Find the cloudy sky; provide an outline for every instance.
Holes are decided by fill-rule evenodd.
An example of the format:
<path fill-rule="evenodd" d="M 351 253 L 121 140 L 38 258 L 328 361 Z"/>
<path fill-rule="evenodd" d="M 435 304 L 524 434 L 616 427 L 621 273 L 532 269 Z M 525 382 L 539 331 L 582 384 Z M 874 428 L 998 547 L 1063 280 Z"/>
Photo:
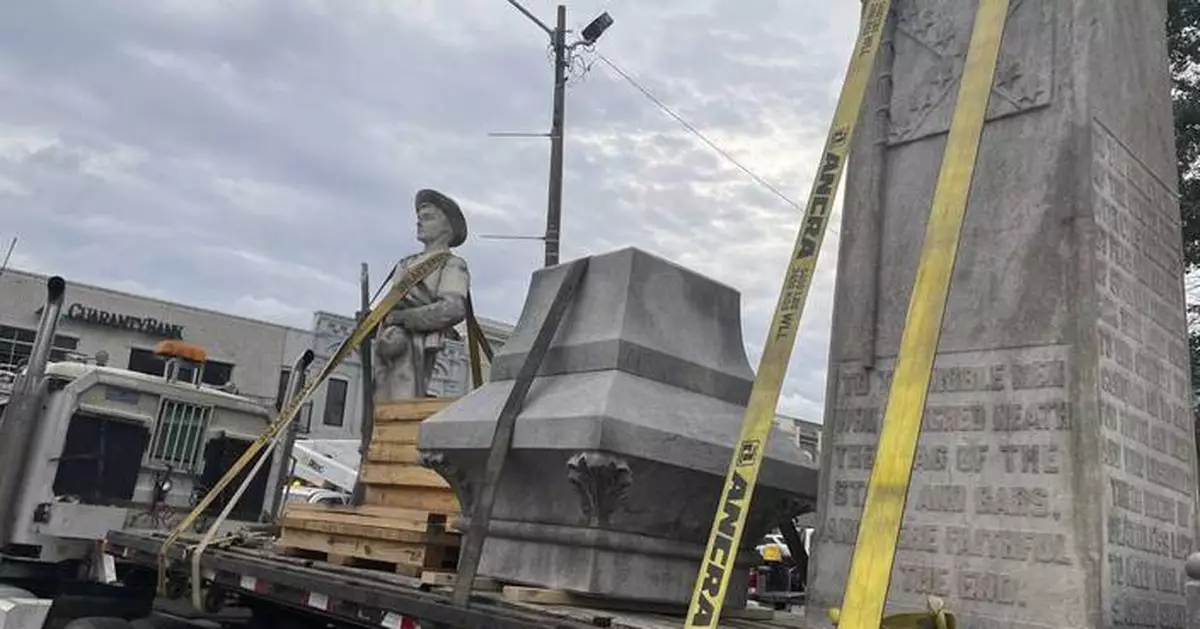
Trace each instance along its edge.
<path fill-rule="evenodd" d="M 11 266 L 307 328 L 316 309 L 350 313 L 358 303 L 358 264 L 367 261 L 377 281 L 396 258 L 416 248 L 411 197 L 419 187 L 438 187 L 459 199 L 474 234 L 539 234 L 544 229 L 548 148 L 545 139 L 489 139 L 489 132 L 545 132 L 548 128 L 552 76 L 544 34 L 503 0 L 123 0 L 119 2 L 3 2 L 0 21 L 0 241 L 20 237 Z M 568 92 L 563 260 L 633 245 L 698 270 L 742 291 L 745 337 L 755 365 L 799 219 L 799 212 L 703 144 L 591 54 L 591 70 L 573 80 Z M 833 110 L 856 27 L 857 1 L 572 0 L 568 25 L 577 30 L 605 9 L 617 20 L 596 48 L 790 199 L 802 202 Z M 780 410 L 820 420 L 837 242 L 826 243 Z M 531 272 L 542 262 L 541 242 L 472 239 L 461 250 L 472 266 L 477 309 L 489 318 L 516 321 Z M 532 12 L 552 22 L 554 2 L 525 0 Z"/>

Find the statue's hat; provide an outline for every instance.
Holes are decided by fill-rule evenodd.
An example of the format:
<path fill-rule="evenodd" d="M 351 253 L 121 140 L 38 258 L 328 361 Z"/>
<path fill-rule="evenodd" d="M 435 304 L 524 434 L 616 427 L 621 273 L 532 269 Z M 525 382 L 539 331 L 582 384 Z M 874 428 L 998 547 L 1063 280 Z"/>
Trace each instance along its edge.
<path fill-rule="evenodd" d="M 468 232 L 465 218 L 457 203 L 447 196 L 435 190 L 429 189 L 422 189 L 417 192 L 414 201 L 414 208 L 419 209 L 422 205 L 430 204 L 440 209 L 446 217 L 453 231 L 453 236 L 448 246 L 457 247 L 464 243 Z"/>

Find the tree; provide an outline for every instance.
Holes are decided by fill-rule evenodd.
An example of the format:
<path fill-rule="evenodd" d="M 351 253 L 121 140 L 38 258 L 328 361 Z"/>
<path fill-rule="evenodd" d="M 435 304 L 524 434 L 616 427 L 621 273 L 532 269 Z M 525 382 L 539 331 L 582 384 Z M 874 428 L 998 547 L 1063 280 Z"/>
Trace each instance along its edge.
<path fill-rule="evenodd" d="M 1169 55 L 1173 85 L 1172 90 L 1176 139 L 1177 164 L 1184 252 L 1188 273 L 1195 272 L 1200 266 L 1200 0 L 1169 0 L 1167 30 Z M 1200 305 L 1193 303 L 1188 306 L 1192 371 L 1192 385 L 1195 399 L 1200 398 Z"/>

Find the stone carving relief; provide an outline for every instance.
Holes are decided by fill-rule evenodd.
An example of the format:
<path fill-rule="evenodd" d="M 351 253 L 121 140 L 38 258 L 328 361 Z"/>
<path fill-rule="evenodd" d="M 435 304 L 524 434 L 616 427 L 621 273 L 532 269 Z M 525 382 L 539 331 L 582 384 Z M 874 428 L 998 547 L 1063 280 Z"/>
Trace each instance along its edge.
<path fill-rule="evenodd" d="M 429 392 L 438 397 L 459 397 L 467 394 L 470 389 L 470 365 L 465 340 L 446 340 L 438 354 L 435 361 L 430 379 Z"/>
<path fill-rule="evenodd" d="M 633 480 L 632 472 L 628 463 L 616 456 L 598 452 L 579 452 L 567 461 L 568 479 L 579 492 L 583 515 L 588 518 L 589 526 L 606 526 L 614 512 L 624 501 Z"/>
<path fill-rule="evenodd" d="M 442 452 L 419 452 L 418 463 L 422 466 L 434 470 L 448 483 L 458 498 L 460 506 L 460 511 L 464 519 L 468 517 L 472 511 L 476 494 L 476 485 L 461 468 L 448 460 Z"/>
<path fill-rule="evenodd" d="M 964 0 L 909 0 L 896 3 L 891 109 L 890 144 L 902 144 L 948 131 L 973 25 L 974 11 L 962 11 L 950 6 Z M 1038 0 L 1012 0 L 987 116 L 991 120 L 1032 110 L 1050 104 L 1053 95 L 1055 40 L 1055 3 Z"/>
<path fill-rule="evenodd" d="M 315 338 L 313 350 L 318 358 L 327 358 L 333 355 L 354 329 L 356 322 L 351 318 L 338 316 L 327 313 L 318 313 L 314 329 Z M 347 357 L 347 362 L 357 362 L 358 358 L 356 351 Z"/>

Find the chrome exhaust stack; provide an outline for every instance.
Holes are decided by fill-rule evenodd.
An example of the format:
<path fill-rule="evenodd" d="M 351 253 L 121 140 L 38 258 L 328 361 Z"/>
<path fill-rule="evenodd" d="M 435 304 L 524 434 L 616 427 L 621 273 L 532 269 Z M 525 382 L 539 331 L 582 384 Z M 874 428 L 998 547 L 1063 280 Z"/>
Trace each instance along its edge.
<path fill-rule="evenodd" d="M 45 374 L 63 304 L 66 284 L 62 277 L 54 276 L 47 281 L 47 300 L 43 308 L 32 350 L 25 369 L 15 380 L 11 397 L 0 419 L 0 549 L 8 544 L 12 537 L 21 489 L 17 482 L 25 477 L 23 471 L 27 461 L 34 423 L 46 392 Z"/>
<path fill-rule="evenodd" d="M 271 520 L 277 522 L 281 516 L 289 477 L 294 466 L 291 460 L 298 431 L 298 418 L 294 418 L 286 430 L 282 447 L 277 450 L 278 463 L 270 507 Z M 315 357 L 313 350 L 307 348 L 296 358 L 291 367 L 282 408 L 286 410 L 297 398 L 305 383 L 305 374 Z"/>
<path fill-rule="evenodd" d="M 66 285 L 64 279 L 58 276 L 53 276 L 47 282 L 47 299 L 37 330 L 35 339 L 24 375 L 26 390 L 32 393 L 36 388 L 36 384 L 44 377 L 63 304 Z"/>

